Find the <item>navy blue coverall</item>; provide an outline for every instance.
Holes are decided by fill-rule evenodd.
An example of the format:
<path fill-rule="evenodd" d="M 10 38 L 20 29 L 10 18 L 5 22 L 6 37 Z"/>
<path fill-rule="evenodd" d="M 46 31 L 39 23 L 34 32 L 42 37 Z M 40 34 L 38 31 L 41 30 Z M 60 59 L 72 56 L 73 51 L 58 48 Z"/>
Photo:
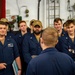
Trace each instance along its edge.
<path fill-rule="evenodd" d="M 16 42 L 11 38 L 7 36 L 6 36 L 5 40 L 4 45 L 0 42 L 0 63 L 6 63 L 7 65 L 6 64 L 6 69 L 4 69 L 0 70 L 0 75 L 14 75 L 14 73 L 12 65 L 13 61 L 19 56 L 18 48 Z"/>
<path fill-rule="evenodd" d="M 75 67 L 74 61 L 73 61 L 71 57 L 64 53 L 62 53 L 58 52 L 55 48 L 49 48 L 45 49 L 44 51 L 42 51 L 40 55 L 39 55 L 35 58 L 31 60 L 28 66 L 27 70 L 26 75 L 75 75 L 74 73 Z"/>
<path fill-rule="evenodd" d="M 31 56 L 34 55 L 39 55 L 42 50 L 42 49 L 39 42 L 37 40 L 34 34 L 34 33 L 30 34 L 26 34 L 24 37 L 23 44 L 23 53 L 24 61 L 27 63 L 29 63 L 32 58 Z"/>
<path fill-rule="evenodd" d="M 75 62 L 75 37 L 73 42 L 72 40 L 68 35 L 67 33 L 66 35 L 59 38 L 59 41 L 57 45 L 59 47 L 55 47 L 61 52 L 63 52 L 67 54 L 71 57 L 72 57 Z"/>

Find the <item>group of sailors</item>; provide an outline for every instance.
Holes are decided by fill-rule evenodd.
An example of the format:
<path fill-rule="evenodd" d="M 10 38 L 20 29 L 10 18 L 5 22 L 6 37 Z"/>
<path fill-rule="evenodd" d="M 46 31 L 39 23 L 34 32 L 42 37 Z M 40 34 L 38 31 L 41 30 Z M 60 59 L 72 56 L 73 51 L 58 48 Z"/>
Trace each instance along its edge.
<path fill-rule="evenodd" d="M 19 23 L 19 31 L 16 33 L 13 32 L 15 31 L 10 30 L 9 27 L 10 22 L 6 19 L 1 19 L 0 22 L 0 64 L 5 66 L 1 68 L 0 69 L 0 75 L 14 75 L 13 70 L 11 66 L 14 60 L 15 60 L 18 66 L 19 70 L 18 75 L 25 75 L 26 73 L 27 67 L 29 63 L 31 60 L 32 59 L 36 57 L 41 53 L 42 49 L 40 43 L 40 38 L 44 30 L 43 27 L 42 22 L 39 20 L 32 19 L 30 22 L 30 29 L 27 25 L 26 21 L 22 20 Z M 63 25 L 62 20 L 61 18 L 55 18 L 54 21 L 54 28 L 57 30 L 58 34 L 58 39 L 57 43 L 55 47 L 59 52 L 62 52 L 68 54 L 75 62 L 75 21 L 73 20 L 67 20 Z M 3 40 L 5 41 L 2 41 Z"/>

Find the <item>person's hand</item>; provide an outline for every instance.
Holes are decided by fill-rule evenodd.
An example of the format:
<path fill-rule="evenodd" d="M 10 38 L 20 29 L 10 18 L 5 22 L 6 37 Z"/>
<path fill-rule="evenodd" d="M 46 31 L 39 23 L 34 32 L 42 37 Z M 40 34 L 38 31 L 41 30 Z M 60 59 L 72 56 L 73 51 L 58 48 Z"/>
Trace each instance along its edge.
<path fill-rule="evenodd" d="M 21 75 L 21 70 L 18 70 L 18 75 Z"/>
<path fill-rule="evenodd" d="M 0 63 L 0 70 L 3 69 L 5 69 L 7 64 L 5 63 Z"/>

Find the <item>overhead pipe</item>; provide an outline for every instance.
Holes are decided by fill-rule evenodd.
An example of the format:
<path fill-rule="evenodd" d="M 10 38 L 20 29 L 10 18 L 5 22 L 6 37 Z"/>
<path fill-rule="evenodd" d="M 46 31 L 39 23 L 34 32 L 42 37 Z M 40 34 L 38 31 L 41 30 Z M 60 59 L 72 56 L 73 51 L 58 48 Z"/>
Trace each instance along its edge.
<path fill-rule="evenodd" d="M 38 19 L 39 21 L 39 17 L 40 9 L 40 1 L 42 0 L 38 0 Z"/>

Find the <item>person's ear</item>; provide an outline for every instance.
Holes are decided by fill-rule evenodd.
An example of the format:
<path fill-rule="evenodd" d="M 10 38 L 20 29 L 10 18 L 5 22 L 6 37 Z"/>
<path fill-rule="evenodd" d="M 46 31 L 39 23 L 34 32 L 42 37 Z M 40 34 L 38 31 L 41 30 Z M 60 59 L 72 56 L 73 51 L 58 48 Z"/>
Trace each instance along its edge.
<path fill-rule="evenodd" d="M 58 41 L 58 39 L 56 42 L 57 45 Z"/>
<path fill-rule="evenodd" d="M 40 43 L 42 44 L 43 43 L 43 39 L 41 37 L 40 39 Z"/>

